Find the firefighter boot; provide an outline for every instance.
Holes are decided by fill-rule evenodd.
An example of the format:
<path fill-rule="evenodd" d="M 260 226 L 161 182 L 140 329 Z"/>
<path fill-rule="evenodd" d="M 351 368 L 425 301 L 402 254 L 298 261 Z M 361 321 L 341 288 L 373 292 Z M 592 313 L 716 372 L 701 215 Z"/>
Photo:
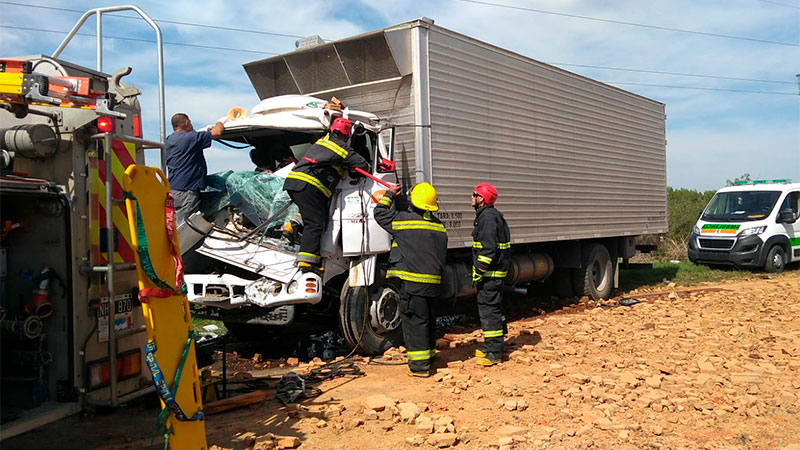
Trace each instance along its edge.
<path fill-rule="evenodd" d="M 501 355 L 492 353 L 487 353 L 482 357 L 478 357 L 476 361 L 477 364 L 483 366 L 492 366 L 501 363 Z"/>
<path fill-rule="evenodd" d="M 407 369 L 407 373 L 409 376 L 416 377 L 427 378 L 431 376 L 431 374 L 429 370 L 419 371 L 412 370 L 409 368 Z"/>
<path fill-rule="evenodd" d="M 297 262 L 297 266 L 301 272 L 306 273 L 310 272 L 322 277 L 324 272 L 324 267 L 306 262 L 302 261 Z"/>
<path fill-rule="evenodd" d="M 482 358 L 486 357 L 486 355 L 487 355 L 485 351 L 481 349 L 475 349 L 474 354 L 475 357 Z"/>

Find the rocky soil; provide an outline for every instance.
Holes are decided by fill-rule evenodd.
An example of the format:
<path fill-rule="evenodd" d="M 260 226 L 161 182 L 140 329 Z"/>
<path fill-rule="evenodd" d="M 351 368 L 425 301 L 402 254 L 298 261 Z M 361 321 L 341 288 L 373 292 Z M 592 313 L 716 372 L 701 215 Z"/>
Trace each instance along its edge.
<path fill-rule="evenodd" d="M 428 379 L 407 377 L 404 365 L 377 364 L 399 362 L 400 354 L 391 351 L 375 362 L 362 364 L 366 377 L 338 378 L 321 384 L 322 395 L 285 408 L 274 402 L 243 411 L 233 411 L 208 419 L 209 443 L 221 448 L 297 448 L 334 449 L 458 448 L 471 449 L 556 448 L 757 448 L 800 449 L 800 273 L 794 272 L 778 276 L 688 288 L 669 285 L 656 289 L 627 292 L 625 297 L 641 301 L 631 306 L 620 306 L 618 297 L 598 304 L 579 304 L 557 313 L 509 322 L 506 359 L 501 366 L 486 368 L 475 366 L 472 355 L 480 340 L 480 330 L 455 327 L 438 342 L 434 376 Z"/>
<path fill-rule="evenodd" d="M 503 364 L 487 368 L 476 366 L 473 355 L 481 340 L 478 326 L 455 326 L 438 341 L 434 375 L 427 379 L 407 377 L 402 353 L 396 349 L 379 358 L 357 360 L 364 377 L 342 376 L 317 384 L 323 393 L 285 407 L 275 399 L 207 417 L 207 438 L 211 449 L 478 449 L 600 448 L 689 449 L 767 449 L 800 450 L 800 274 L 797 270 L 772 277 L 756 275 L 748 280 L 689 287 L 670 285 L 635 291 L 597 304 L 585 301 L 547 315 L 532 315 L 510 322 Z M 81 448 L 149 448 L 154 411 L 122 415 L 127 424 L 142 423 L 122 439 L 106 437 L 105 444 Z M 271 370 L 292 368 L 299 375 L 324 364 L 320 361 L 286 361 L 270 363 Z M 69 431 L 81 428 L 74 421 L 58 428 L 43 428 L 38 435 L 71 443 Z M 116 429 L 112 422 L 93 422 L 94 435 Z M 3 448 L 24 448 L 24 440 L 3 441 Z M 620 306 L 623 297 L 640 301 L 630 306 Z M 236 377 L 262 376 L 264 369 Z M 274 381 L 267 393 L 274 398 Z"/>

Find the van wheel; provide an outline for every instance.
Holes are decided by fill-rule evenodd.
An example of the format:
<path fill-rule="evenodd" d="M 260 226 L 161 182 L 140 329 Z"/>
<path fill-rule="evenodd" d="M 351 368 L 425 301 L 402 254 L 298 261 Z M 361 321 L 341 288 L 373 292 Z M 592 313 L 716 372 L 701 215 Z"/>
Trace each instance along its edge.
<path fill-rule="evenodd" d="M 775 273 L 779 273 L 783 271 L 785 267 L 785 256 L 782 247 L 778 245 L 773 245 L 770 249 L 767 255 L 764 269 L 769 272 Z"/>
<path fill-rule="evenodd" d="M 342 334 L 350 347 L 365 355 L 378 355 L 393 347 L 403 346 L 403 339 L 399 301 L 399 289 L 396 284 L 386 280 L 382 280 L 365 289 L 364 287 L 350 287 L 348 280 L 342 288 L 339 316 Z M 366 298 L 368 293 L 369 297 L 368 302 Z"/>
<path fill-rule="evenodd" d="M 583 248 L 582 257 L 582 267 L 574 271 L 573 283 L 577 294 L 581 296 L 585 295 L 596 301 L 609 298 L 613 284 L 614 266 L 607 248 L 603 244 L 594 243 L 588 245 Z"/>

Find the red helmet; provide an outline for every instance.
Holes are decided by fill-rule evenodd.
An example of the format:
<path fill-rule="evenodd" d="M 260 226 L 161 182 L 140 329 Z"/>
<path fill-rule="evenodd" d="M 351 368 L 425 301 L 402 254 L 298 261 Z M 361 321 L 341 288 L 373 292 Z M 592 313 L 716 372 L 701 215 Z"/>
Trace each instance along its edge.
<path fill-rule="evenodd" d="M 337 117 L 333 122 L 330 127 L 330 131 L 333 132 L 335 131 L 341 133 L 344 137 L 349 137 L 352 129 L 352 123 L 348 119 L 341 117 Z"/>
<path fill-rule="evenodd" d="M 497 190 L 491 184 L 485 183 L 480 183 L 474 188 L 474 192 L 483 198 L 485 202 L 489 205 L 493 205 L 495 202 L 498 196 Z"/>

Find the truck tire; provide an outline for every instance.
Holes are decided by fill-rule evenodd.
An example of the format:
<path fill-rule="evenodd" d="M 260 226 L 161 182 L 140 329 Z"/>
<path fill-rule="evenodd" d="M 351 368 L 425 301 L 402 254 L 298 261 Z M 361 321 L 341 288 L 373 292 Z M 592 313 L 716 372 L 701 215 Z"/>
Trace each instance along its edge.
<path fill-rule="evenodd" d="M 577 295 L 582 296 L 584 295 L 596 301 L 609 298 L 613 285 L 614 273 L 613 274 L 614 266 L 607 248 L 603 245 L 598 243 L 593 243 L 584 246 L 582 253 L 582 268 L 574 270 L 573 284 Z"/>
<path fill-rule="evenodd" d="M 779 245 L 773 245 L 768 252 L 767 255 L 764 269 L 769 272 L 776 273 L 780 273 L 784 270 L 786 262 L 786 257 L 782 247 Z"/>
<path fill-rule="evenodd" d="M 345 340 L 349 346 L 364 355 L 378 355 L 393 347 L 403 346 L 403 338 L 398 299 L 398 287 L 390 281 L 383 280 L 367 288 L 361 287 L 349 287 L 349 280 L 343 285 L 341 298 L 339 315 L 341 330 Z M 365 298 L 369 292 L 369 301 Z"/>

